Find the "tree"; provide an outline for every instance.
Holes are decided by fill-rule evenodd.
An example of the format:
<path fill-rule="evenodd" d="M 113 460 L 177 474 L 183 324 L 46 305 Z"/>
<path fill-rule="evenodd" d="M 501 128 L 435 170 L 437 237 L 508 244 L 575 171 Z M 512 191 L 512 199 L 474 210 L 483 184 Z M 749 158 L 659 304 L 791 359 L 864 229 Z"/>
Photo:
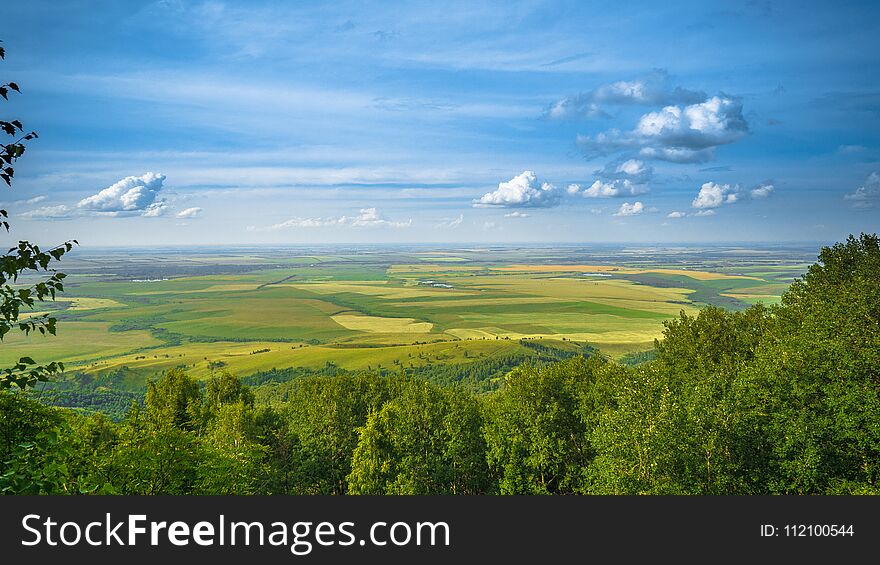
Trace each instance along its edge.
<path fill-rule="evenodd" d="M 501 494 L 570 494 L 582 491 L 583 476 L 593 456 L 588 434 L 596 424 L 593 416 L 603 404 L 599 379 L 611 368 L 599 355 L 586 359 L 579 357 L 545 367 L 522 366 L 505 376 L 505 386 L 486 401 L 484 432 L 488 446 L 488 459 L 490 467 L 498 478 Z"/>
<path fill-rule="evenodd" d="M 880 242 L 877 235 L 862 234 L 821 250 L 818 262 L 783 295 L 781 306 L 775 309 L 776 321 L 751 371 L 751 380 L 759 396 L 761 412 L 767 414 L 762 431 L 772 444 L 773 465 L 765 473 L 771 492 L 792 494 L 809 493 L 880 493 Z"/>
<path fill-rule="evenodd" d="M 402 379 L 397 383 L 400 393 L 384 404 L 380 410 L 370 413 L 365 425 L 360 431 L 359 442 L 352 456 L 351 471 L 348 480 L 350 494 L 484 494 L 488 487 L 484 440 L 481 434 L 482 418 L 475 398 L 465 391 L 451 387 L 439 387 L 426 381 L 415 379 Z"/>
<path fill-rule="evenodd" d="M 197 382 L 181 369 L 172 369 L 166 372 L 157 382 L 149 381 L 146 396 L 146 405 L 150 423 L 158 427 L 168 426 L 184 430 L 192 430 L 197 428 L 201 420 L 202 408 L 202 396 Z"/>
<path fill-rule="evenodd" d="M 60 260 L 63 255 L 71 250 L 77 240 L 71 240 L 44 251 L 37 245 L 22 240 L 8 250 L 0 261 L 0 341 L 11 331 L 16 330 L 29 334 L 36 331 L 43 335 L 56 333 L 56 318 L 47 314 L 20 319 L 21 310 L 34 307 L 35 302 L 55 298 L 57 292 L 63 291 L 63 281 L 65 275 L 49 267 L 52 262 Z M 25 133 L 23 124 L 18 119 L 0 120 L 0 130 L 12 139 L 6 143 L 0 143 L 0 178 L 11 188 L 15 172 L 13 166 L 26 150 L 26 143 L 38 137 L 36 132 Z M 31 357 L 21 357 L 15 365 L 0 370 L 0 389 L 9 388 L 15 385 L 21 388 L 32 386 L 37 382 L 48 380 L 51 375 L 63 370 L 63 363 L 57 362 L 39 366 Z M 0 84 L 0 96 L 7 102 L 10 92 L 21 93 L 18 84 L 12 81 Z M 52 273 L 46 278 L 30 284 L 19 284 L 19 277 L 31 272 L 41 274 Z M 0 210 L 0 224 L 8 233 L 10 228 L 7 210 Z M 5 49 L 0 45 L 0 59 L 5 59 Z"/>

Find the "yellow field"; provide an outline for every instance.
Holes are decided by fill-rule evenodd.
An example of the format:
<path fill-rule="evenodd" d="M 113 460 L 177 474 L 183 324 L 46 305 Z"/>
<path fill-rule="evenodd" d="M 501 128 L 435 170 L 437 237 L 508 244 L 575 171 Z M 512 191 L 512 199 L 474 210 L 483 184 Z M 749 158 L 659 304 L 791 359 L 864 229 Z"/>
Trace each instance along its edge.
<path fill-rule="evenodd" d="M 412 318 L 388 318 L 364 315 L 357 313 L 342 313 L 330 317 L 339 324 L 349 329 L 371 333 L 427 333 L 431 331 L 433 324 L 428 322 L 419 322 Z"/>
<path fill-rule="evenodd" d="M 593 265 L 512 265 L 505 267 L 493 267 L 493 271 L 514 272 L 573 272 L 577 271 L 585 272 L 629 274 L 648 274 L 652 273 L 687 276 L 699 280 L 741 279 L 756 280 L 763 280 L 755 277 L 740 275 L 730 275 L 696 270 L 670 269 L 661 268 L 653 269 L 639 269 L 613 266 Z"/>
<path fill-rule="evenodd" d="M 190 375 L 204 380 L 219 368 L 243 375 L 273 367 L 292 367 L 319 368 L 330 362 L 347 370 L 416 367 L 439 362 L 459 363 L 492 356 L 517 347 L 516 342 L 495 339 L 465 344 L 455 341 L 450 341 L 419 345 L 404 345 L 380 347 L 352 347 L 348 348 L 328 346 L 293 345 L 285 343 L 261 342 L 236 343 L 226 342 L 185 344 L 137 354 L 130 354 L 77 366 L 79 370 L 89 373 L 107 373 L 123 367 L 140 371 L 147 375 L 177 367 L 184 367 Z M 209 363 L 214 363 L 217 369 L 212 369 Z M 465 358 L 465 349 L 469 356 Z"/>

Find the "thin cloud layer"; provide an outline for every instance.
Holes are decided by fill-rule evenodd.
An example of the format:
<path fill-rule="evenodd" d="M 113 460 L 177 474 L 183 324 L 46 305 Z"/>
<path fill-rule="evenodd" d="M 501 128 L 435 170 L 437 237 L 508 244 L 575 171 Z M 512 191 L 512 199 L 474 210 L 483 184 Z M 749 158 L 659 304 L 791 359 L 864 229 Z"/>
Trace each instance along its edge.
<path fill-rule="evenodd" d="M 866 179 L 863 185 L 851 193 L 845 195 L 844 199 L 851 201 L 854 208 L 859 208 L 864 209 L 873 208 L 880 200 L 880 173 L 874 171 Z"/>
<path fill-rule="evenodd" d="M 706 100 L 706 93 L 699 91 L 695 91 L 671 85 L 667 70 L 655 69 L 652 73 L 626 81 L 619 81 L 600 86 L 593 90 L 575 95 L 561 98 L 545 109 L 544 118 L 557 120 L 610 118 L 609 114 L 602 109 L 601 105 L 650 105 L 694 104 Z"/>
<path fill-rule="evenodd" d="M 360 209 L 358 216 L 344 216 L 321 218 L 293 218 L 284 222 L 263 228 L 257 228 L 252 226 L 248 229 L 252 231 L 271 231 L 302 228 L 345 227 L 364 228 L 376 228 L 380 227 L 397 228 L 406 228 L 412 225 L 412 219 L 404 221 L 394 221 L 382 216 L 375 207 Z"/>
<path fill-rule="evenodd" d="M 177 218 L 185 219 L 194 218 L 200 216 L 203 210 L 199 207 L 192 207 L 181 211 L 176 214 Z"/>

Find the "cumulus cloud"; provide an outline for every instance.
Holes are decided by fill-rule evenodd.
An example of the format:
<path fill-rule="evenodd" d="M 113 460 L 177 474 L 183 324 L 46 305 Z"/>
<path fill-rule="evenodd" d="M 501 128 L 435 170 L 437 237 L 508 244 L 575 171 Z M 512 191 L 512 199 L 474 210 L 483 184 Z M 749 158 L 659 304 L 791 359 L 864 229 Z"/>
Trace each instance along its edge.
<path fill-rule="evenodd" d="M 613 216 L 631 216 L 638 215 L 646 211 L 642 202 L 637 201 L 632 204 L 625 202 L 621 205 L 617 212 L 614 213 Z"/>
<path fill-rule="evenodd" d="M 686 216 L 687 215 L 685 212 L 679 211 L 674 211 L 667 214 L 667 218 L 681 218 Z"/>
<path fill-rule="evenodd" d="M 194 218 L 199 216 L 202 212 L 202 208 L 198 207 L 192 207 L 181 211 L 176 214 L 176 218 Z"/>
<path fill-rule="evenodd" d="M 693 216 L 700 217 L 714 216 L 716 213 L 714 209 L 704 209 L 696 212 L 692 214 Z"/>
<path fill-rule="evenodd" d="M 844 198 L 852 202 L 854 207 L 863 209 L 872 208 L 880 201 L 880 173 L 875 171 L 868 176 L 862 186 L 858 188 L 853 192 L 845 195 Z"/>
<path fill-rule="evenodd" d="M 381 215 L 375 207 L 360 209 L 358 216 L 344 216 L 321 218 L 295 218 L 263 228 L 254 228 L 250 231 L 271 231 L 300 228 L 344 227 L 367 228 L 385 227 L 396 228 L 404 228 L 412 225 L 412 220 L 402 221 L 393 221 Z"/>
<path fill-rule="evenodd" d="M 549 183 L 539 181 L 534 172 L 527 170 L 508 181 L 499 183 L 497 190 L 485 194 L 480 198 L 473 201 L 473 207 L 550 207 L 558 205 L 561 195 L 555 186 Z"/>
<path fill-rule="evenodd" d="M 749 131 L 748 124 L 742 113 L 742 104 L 739 99 L 719 94 L 699 103 L 684 106 L 670 105 L 659 110 L 642 115 L 632 131 L 624 132 L 614 129 L 591 136 L 578 136 L 578 144 L 587 157 L 592 157 L 638 148 L 640 157 L 683 163 L 705 162 L 714 158 L 714 150 L 717 146 L 732 143 L 744 137 Z"/>
<path fill-rule="evenodd" d="M 630 80 L 619 81 L 600 86 L 593 90 L 561 98 L 545 109 L 544 117 L 548 119 L 593 119 L 610 117 L 599 105 L 652 105 L 695 104 L 707 99 L 704 92 L 690 90 L 672 85 L 667 71 L 656 68 L 653 72 Z"/>
<path fill-rule="evenodd" d="M 750 194 L 752 199 L 764 199 L 770 196 L 770 194 L 776 189 L 773 183 L 768 182 L 764 182 L 750 190 Z"/>
<path fill-rule="evenodd" d="M 636 184 L 627 179 L 606 182 L 598 180 L 588 187 L 583 187 L 578 184 L 570 184 L 567 188 L 568 194 L 575 195 L 580 195 L 586 198 L 604 198 L 632 196 L 648 192 L 648 188 L 646 185 Z"/>
<path fill-rule="evenodd" d="M 166 177 L 161 174 L 149 172 L 143 175 L 126 177 L 97 193 L 82 199 L 74 206 L 63 205 L 48 206 L 25 212 L 22 216 L 36 218 L 59 218 L 83 216 L 130 216 L 157 217 L 165 214 L 171 209 L 166 201 L 158 197 Z M 35 203 L 45 199 L 45 197 L 37 197 L 27 202 Z"/>
<path fill-rule="evenodd" d="M 738 187 L 727 184 L 720 184 L 712 182 L 706 182 L 701 187 L 696 197 L 692 202 L 692 207 L 699 209 L 711 209 L 719 207 L 725 204 L 730 204 L 735 203 L 738 199 Z"/>
<path fill-rule="evenodd" d="M 162 209 L 162 202 L 156 199 L 166 177 L 164 175 L 149 172 L 139 177 L 133 176 L 126 177 L 93 195 L 80 200 L 76 207 L 82 210 L 114 214 L 125 213 L 139 213 L 146 216 L 155 216 L 161 214 L 156 211 Z"/>
<path fill-rule="evenodd" d="M 601 170 L 596 171 L 597 175 L 604 179 L 610 180 L 615 179 L 625 179 L 637 184 L 643 184 L 649 182 L 653 176 L 653 168 L 640 159 L 631 158 L 624 160 L 616 160 L 609 163 Z"/>
<path fill-rule="evenodd" d="M 529 214 L 517 211 L 513 211 L 515 212 L 509 213 L 504 215 L 504 217 L 513 218 L 528 218 Z"/>

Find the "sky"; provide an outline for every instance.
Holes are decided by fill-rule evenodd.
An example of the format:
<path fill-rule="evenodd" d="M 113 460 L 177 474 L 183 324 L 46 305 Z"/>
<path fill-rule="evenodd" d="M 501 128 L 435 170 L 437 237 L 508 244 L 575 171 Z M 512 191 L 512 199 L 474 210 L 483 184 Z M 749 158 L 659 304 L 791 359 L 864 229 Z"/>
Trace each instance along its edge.
<path fill-rule="evenodd" d="M 13 187 L 0 195 L 12 221 L 12 236 L 48 244 L 75 237 L 83 246 L 365 243 L 605 243 L 834 242 L 852 233 L 880 231 L 880 6 L 875 2 L 504 2 L 66 1 L 29 0 L 4 6 L 2 82 L 15 81 L 22 91 L 0 107 L 4 119 L 16 118 L 40 134 L 17 164 Z"/>

